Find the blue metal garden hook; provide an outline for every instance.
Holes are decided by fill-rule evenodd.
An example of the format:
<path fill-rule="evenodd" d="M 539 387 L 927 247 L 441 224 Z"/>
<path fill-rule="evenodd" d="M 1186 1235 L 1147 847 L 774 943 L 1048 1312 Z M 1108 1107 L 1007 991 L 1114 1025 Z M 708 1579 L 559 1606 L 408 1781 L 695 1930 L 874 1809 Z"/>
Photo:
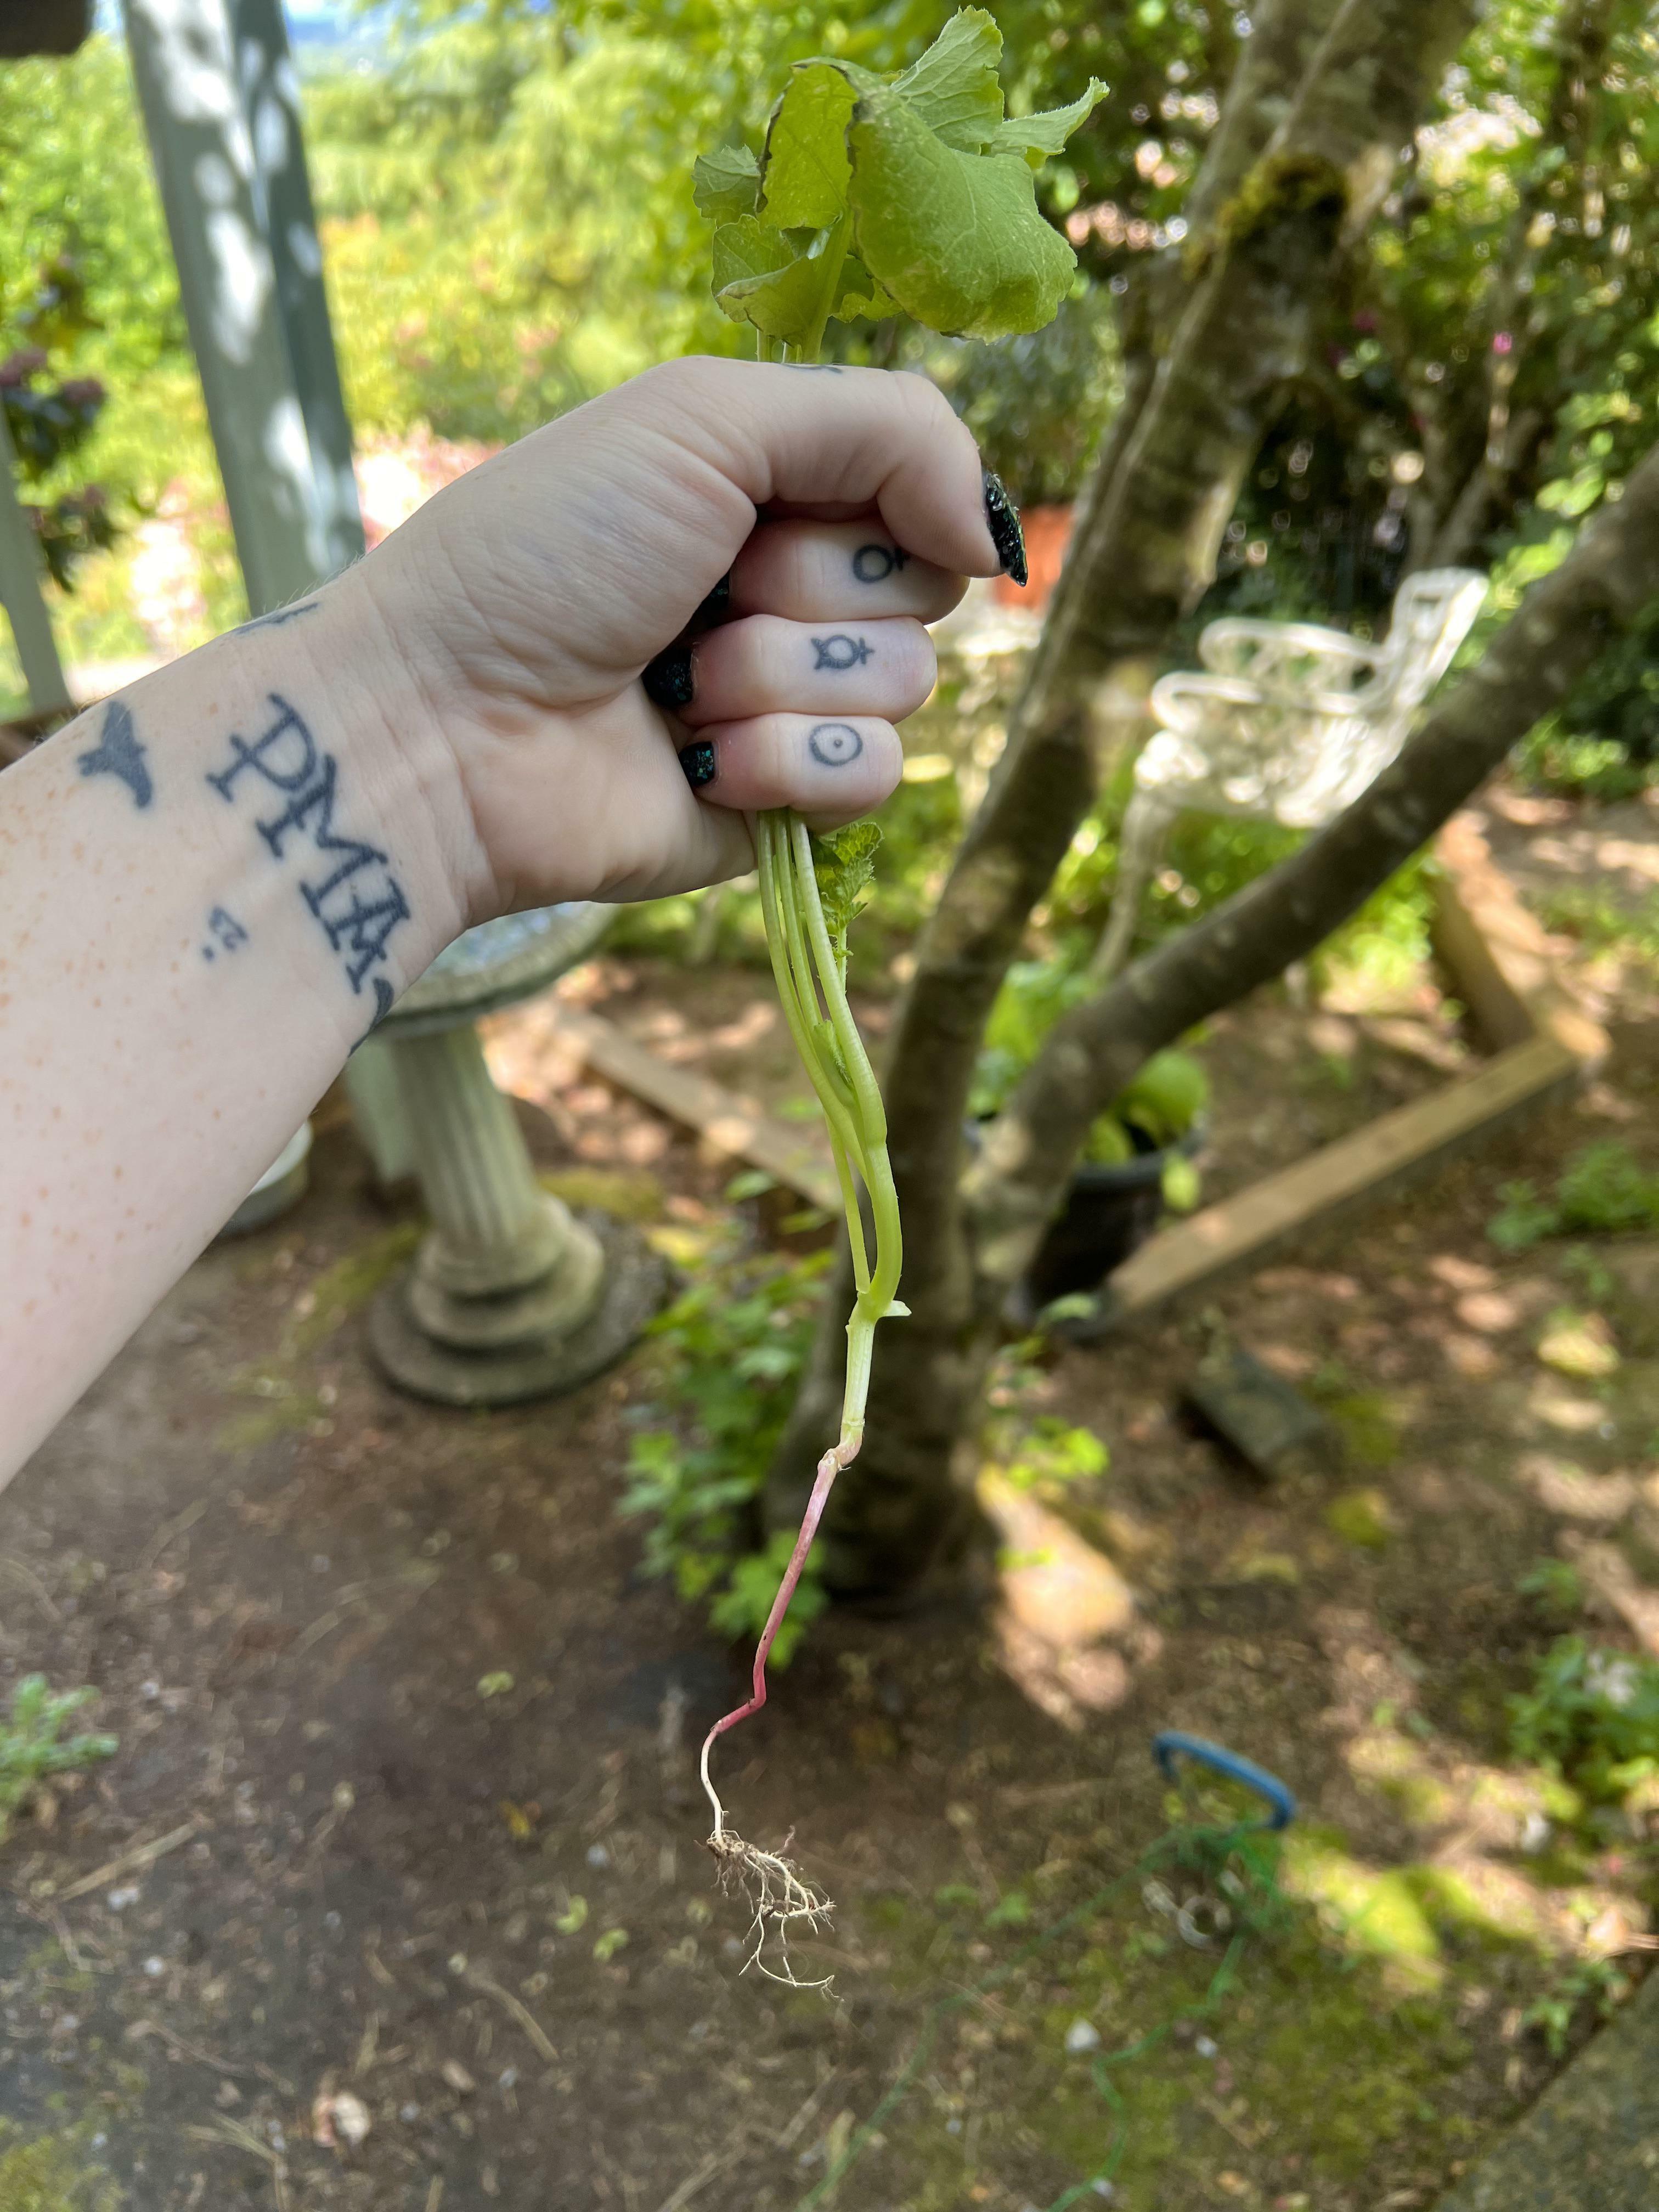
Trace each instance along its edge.
<path fill-rule="evenodd" d="M 1205 1765 L 1258 1793 L 1271 1808 L 1271 1817 L 1259 1825 L 1267 1831 L 1282 1831 L 1294 1820 L 1297 1808 L 1294 1795 L 1284 1783 L 1253 1762 L 1206 1739 L 1178 1731 L 1163 1731 L 1153 1739 L 1152 1753 L 1167 1778 L 1177 1780 L 1177 1760 L 1183 1757 Z"/>

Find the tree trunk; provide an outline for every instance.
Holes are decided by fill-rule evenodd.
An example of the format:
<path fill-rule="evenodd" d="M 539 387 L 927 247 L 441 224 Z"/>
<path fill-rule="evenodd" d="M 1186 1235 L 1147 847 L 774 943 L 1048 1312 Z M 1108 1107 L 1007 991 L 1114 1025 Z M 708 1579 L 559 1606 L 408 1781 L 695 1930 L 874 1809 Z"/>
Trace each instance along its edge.
<path fill-rule="evenodd" d="M 988 1322 L 1029 1261 L 1092 1121 L 1126 1085 L 1147 1057 L 1311 951 L 1384 883 L 1483 782 L 1537 720 L 1557 706 L 1615 635 L 1629 631 L 1659 597 L 1659 448 L 1631 476 L 1622 498 L 1592 521 L 1563 565 L 1537 584 L 1469 676 L 1439 699 L 1397 759 L 1357 801 L 1291 857 L 1191 927 L 1170 936 L 1105 992 L 1062 1018 L 994 1127 L 967 1178 L 966 1201 L 981 1314 Z"/>
<path fill-rule="evenodd" d="M 906 1242 L 903 1294 L 914 1316 L 879 1337 L 862 1456 L 838 1485 L 826 1522 L 823 1558 L 830 1586 L 860 1591 L 909 1586 L 950 1544 L 963 1517 L 950 1463 L 987 1356 L 980 1297 L 959 1192 L 963 1120 L 984 1023 L 1030 917 L 1095 796 L 1097 773 L 1091 701 L 1127 662 L 1150 667 L 1174 626 L 1206 588 L 1243 473 L 1313 343 L 1338 257 L 1375 214 L 1438 73 L 1466 27 L 1473 0 L 1340 0 L 1282 120 L 1206 232 L 1185 241 L 1192 285 L 1177 326 L 1133 419 L 1093 477 L 1067 566 L 1013 716 L 1006 750 L 918 947 L 916 972 L 901 1009 L 884 1087 Z M 768 1495 L 769 1517 L 795 1519 L 815 1460 L 833 1431 L 848 1276 L 844 1264 L 833 1286 Z M 1327 19 L 1324 0 L 1304 0 L 1309 15 Z M 1235 82 L 1249 82 L 1248 49 Z"/>

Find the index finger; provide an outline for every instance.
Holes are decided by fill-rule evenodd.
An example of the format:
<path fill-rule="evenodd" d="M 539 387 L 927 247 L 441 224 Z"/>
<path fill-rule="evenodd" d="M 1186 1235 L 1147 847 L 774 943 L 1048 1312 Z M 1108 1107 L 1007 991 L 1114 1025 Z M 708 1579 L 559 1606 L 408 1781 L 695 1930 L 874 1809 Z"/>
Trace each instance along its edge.
<path fill-rule="evenodd" d="M 971 575 L 1021 573 L 1024 565 L 1017 516 L 994 478 L 987 479 L 974 438 L 931 381 L 913 374 L 836 366 L 781 365 L 692 357 L 647 372 L 635 388 L 651 404 L 660 396 L 665 426 L 684 443 L 688 421 L 696 425 L 698 444 L 718 471 L 758 508 L 777 502 L 794 508 L 843 505 L 854 513 L 875 508 L 896 544 L 936 568 Z"/>

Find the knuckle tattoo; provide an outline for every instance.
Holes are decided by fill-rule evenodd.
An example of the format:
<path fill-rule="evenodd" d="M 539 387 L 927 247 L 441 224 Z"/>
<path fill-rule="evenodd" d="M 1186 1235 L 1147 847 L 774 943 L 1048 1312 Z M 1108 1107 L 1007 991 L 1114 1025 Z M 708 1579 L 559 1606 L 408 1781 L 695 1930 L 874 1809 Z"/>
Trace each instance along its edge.
<path fill-rule="evenodd" d="M 852 558 L 852 570 L 854 579 L 861 583 L 873 584 L 884 581 L 891 574 L 904 568 L 911 556 L 900 547 L 872 541 L 857 549 Z"/>
<path fill-rule="evenodd" d="M 823 766 L 836 768 L 851 763 L 860 756 L 864 749 L 864 740 L 859 731 L 850 723 L 832 721 L 817 724 L 809 732 L 808 746 L 812 757 Z"/>
<path fill-rule="evenodd" d="M 857 638 L 839 632 L 823 639 L 814 635 L 811 640 L 815 651 L 814 672 L 823 670 L 842 672 L 863 664 L 873 656 L 874 649 L 862 636 Z"/>

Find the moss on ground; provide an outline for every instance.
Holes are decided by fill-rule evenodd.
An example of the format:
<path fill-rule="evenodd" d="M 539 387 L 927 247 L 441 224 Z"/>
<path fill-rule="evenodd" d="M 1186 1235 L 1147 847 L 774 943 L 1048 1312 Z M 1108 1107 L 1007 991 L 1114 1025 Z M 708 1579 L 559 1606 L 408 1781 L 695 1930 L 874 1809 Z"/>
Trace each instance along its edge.
<path fill-rule="evenodd" d="M 45 2135 L 29 2135 L 0 2120 L 0 2207 L 6 2212 L 118 2212 L 118 2191 L 106 2171 L 88 2160 L 84 2129 Z"/>

